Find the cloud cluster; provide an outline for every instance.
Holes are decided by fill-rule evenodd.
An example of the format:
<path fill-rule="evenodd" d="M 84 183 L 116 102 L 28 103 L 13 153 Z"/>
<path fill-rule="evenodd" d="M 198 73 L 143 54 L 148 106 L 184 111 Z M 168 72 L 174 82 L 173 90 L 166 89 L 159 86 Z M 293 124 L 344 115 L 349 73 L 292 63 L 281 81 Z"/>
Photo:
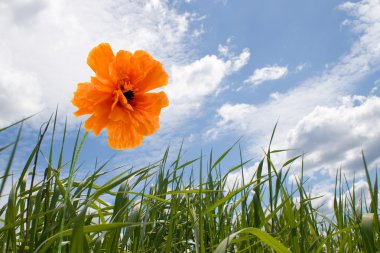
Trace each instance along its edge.
<path fill-rule="evenodd" d="M 318 106 L 324 106 L 325 110 L 338 111 L 345 114 L 354 115 L 349 112 L 361 113 L 364 123 L 358 125 L 362 127 L 373 125 L 375 126 L 377 121 L 369 111 L 369 107 L 376 111 L 377 97 L 367 98 L 359 107 L 342 107 L 341 100 L 344 96 L 352 95 L 357 85 L 366 77 L 380 70 L 380 3 L 375 0 L 366 0 L 355 3 L 344 3 L 340 8 L 348 12 L 353 18 L 343 23 L 349 25 L 358 35 L 357 41 L 353 43 L 351 50 L 341 57 L 338 62 L 322 73 L 306 80 L 296 87 L 291 89 L 284 93 L 277 93 L 265 102 L 261 104 L 254 104 L 240 103 L 236 104 L 226 103 L 218 110 L 219 120 L 216 125 L 208 130 L 208 136 L 216 137 L 224 133 L 235 131 L 246 136 L 254 154 L 260 151 L 260 146 L 265 147 L 268 143 L 270 134 L 276 121 L 279 120 L 279 125 L 273 146 L 281 148 L 294 148 L 288 145 L 296 145 L 300 152 L 314 145 L 316 128 L 309 132 L 302 132 L 301 127 L 296 131 L 304 134 L 298 138 L 290 138 L 288 143 L 287 135 L 294 133 L 294 129 L 308 115 L 316 115 L 319 109 L 315 111 Z M 374 130 L 371 137 L 367 136 L 361 138 L 350 135 L 350 152 L 345 153 L 346 149 L 340 146 L 345 157 L 339 156 L 336 158 L 351 159 L 352 153 L 366 145 L 365 140 L 380 139 L 380 132 Z M 334 128 L 338 129 L 343 122 L 329 119 L 325 119 L 331 130 L 321 128 L 317 143 L 331 143 L 329 132 L 333 135 Z M 375 162 L 378 158 L 368 154 L 371 162 Z M 355 163 L 349 161 L 346 166 L 355 167 Z M 331 156 L 337 155 L 330 148 Z M 313 152 L 323 152 L 313 148 Z M 319 111 L 318 117 L 323 117 Z M 360 153 L 355 155 L 360 157 Z M 341 144 L 344 145 L 344 139 Z"/>
<path fill-rule="evenodd" d="M 371 167 L 379 163 L 380 159 L 378 151 L 380 147 L 378 140 L 380 136 L 380 130 L 378 127 L 380 123 L 380 97 L 345 97 L 340 106 L 334 107 L 318 106 L 309 114 L 299 121 L 295 127 L 289 131 L 288 138 L 288 145 L 292 147 L 301 149 L 308 154 L 305 157 L 305 163 L 309 169 L 313 169 L 317 170 L 323 168 L 330 172 L 333 177 L 335 174 L 334 169 L 340 168 L 353 171 L 357 173 L 364 172 L 361 156 L 361 151 L 363 150 L 367 158 L 372 163 L 368 165 Z"/>

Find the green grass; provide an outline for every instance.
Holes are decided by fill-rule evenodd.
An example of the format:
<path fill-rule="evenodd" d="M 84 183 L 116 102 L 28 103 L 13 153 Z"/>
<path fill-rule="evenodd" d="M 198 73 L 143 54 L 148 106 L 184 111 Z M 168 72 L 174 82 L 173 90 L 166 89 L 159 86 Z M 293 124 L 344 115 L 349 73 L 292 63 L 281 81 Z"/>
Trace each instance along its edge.
<path fill-rule="evenodd" d="M 378 185 L 377 176 L 372 183 L 363 153 L 363 165 L 370 191 L 370 203 L 363 203 L 361 209 L 357 207 L 358 198 L 353 181 L 350 185 L 341 173 L 337 173 L 333 211 L 333 217 L 326 217 L 312 206 L 312 199 L 305 189 L 305 181 L 302 175 L 295 188 L 290 190 L 286 187 L 289 167 L 296 160 L 303 159 L 302 155 L 283 162 L 280 168 L 274 167 L 273 154 L 287 150 L 272 150 L 270 144 L 251 178 L 247 178 L 242 168 L 251 162 L 243 160 L 242 155 L 236 159 L 236 165 L 226 168 L 222 162 L 234 149 L 243 152 L 236 144 L 217 156 L 212 152 L 206 155 L 202 153 L 193 160 L 183 160 L 181 148 L 173 162 L 168 160 L 169 150 L 163 151 L 163 157 L 151 165 L 138 169 L 118 168 L 108 169 L 108 161 L 102 164 L 78 164 L 78 158 L 84 146 L 87 134 L 78 130 L 74 147 L 65 147 L 66 124 L 62 130 L 60 145 L 54 143 L 57 125 L 56 116 L 42 127 L 36 142 L 16 179 L 10 173 L 20 139 L 23 121 L 18 122 L 10 127 L 19 127 L 16 137 L 0 148 L 0 153 L 9 155 L 8 163 L 1 165 L 0 194 L 7 201 L 0 209 L 0 252 L 200 252 L 375 252 L 380 250 L 378 210 Z M 226 185 L 228 174 L 241 171 L 244 183 L 228 191 Z M 78 172 L 83 168 L 93 171 L 88 176 L 77 178 Z M 72 150 L 71 160 L 63 160 L 65 150 Z M 49 146 L 47 156 L 40 150 L 43 142 Z M 47 139 L 46 132 L 50 129 L 52 136 Z M 53 158 L 56 154 L 59 158 L 56 163 Z M 350 189 L 352 194 L 342 195 Z M 5 186 L 11 184 L 10 190 Z M 5 134 L 2 128 L 0 134 Z"/>

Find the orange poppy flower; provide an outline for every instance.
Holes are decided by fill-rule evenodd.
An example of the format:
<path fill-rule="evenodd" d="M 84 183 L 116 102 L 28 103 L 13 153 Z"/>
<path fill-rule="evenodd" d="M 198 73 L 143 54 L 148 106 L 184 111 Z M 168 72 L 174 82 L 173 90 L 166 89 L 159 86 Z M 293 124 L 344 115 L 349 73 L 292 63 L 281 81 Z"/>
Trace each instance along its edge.
<path fill-rule="evenodd" d="M 96 75 L 91 78 L 91 82 L 79 83 L 71 101 L 78 109 L 73 115 L 78 116 L 90 114 L 92 115 L 85 121 L 84 126 L 87 131 L 92 130 L 96 136 L 105 128 L 108 130 L 108 140 L 109 146 L 115 149 L 121 149 L 132 148 L 140 145 L 144 137 L 153 134 L 159 127 L 159 116 L 162 108 L 168 106 L 168 98 L 164 92 L 147 92 L 166 85 L 168 81 L 168 75 L 164 70 L 161 63 L 153 59 L 153 57 L 143 50 L 138 50 L 133 53 L 123 50 L 117 51 L 116 57 L 108 43 L 103 43 L 92 49 L 87 58 L 87 62 Z"/>

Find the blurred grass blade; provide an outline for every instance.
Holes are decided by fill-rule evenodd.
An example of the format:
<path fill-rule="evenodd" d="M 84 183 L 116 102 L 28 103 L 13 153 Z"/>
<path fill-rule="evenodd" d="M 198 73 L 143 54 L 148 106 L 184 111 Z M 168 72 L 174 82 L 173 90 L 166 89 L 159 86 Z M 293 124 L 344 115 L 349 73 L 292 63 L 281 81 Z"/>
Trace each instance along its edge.
<path fill-rule="evenodd" d="M 256 228 L 245 228 L 241 230 L 232 234 L 223 240 L 218 246 L 215 251 L 215 253 L 223 253 L 227 252 L 228 244 L 228 242 L 230 242 L 235 238 L 240 235 L 246 233 L 248 233 L 257 237 L 268 246 L 274 250 L 279 253 L 291 253 L 291 251 L 281 243 L 273 237 L 264 231 L 261 230 Z"/>
<path fill-rule="evenodd" d="M 1 196 L 7 180 L 11 166 L 12 166 L 13 160 L 16 152 L 17 146 L 19 142 L 21 134 L 22 126 L 22 122 L 21 125 L 19 128 L 16 139 L 14 143 L 14 145 L 11 153 L 6 167 L 4 173 L 2 177 L 0 189 L 0 196 Z"/>
<path fill-rule="evenodd" d="M 363 214 L 362 221 L 361 232 L 362 232 L 364 247 L 366 252 L 376 252 L 375 242 L 374 235 L 374 214 L 372 213 L 366 213 L 368 214 Z"/>
<path fill-rule="evenodd" d="M 5 150 L 9 147 L 15 144 L 15 142 L 11 142 L 13 143 L 10 143 L 2 147 L 0 147 L 0 152 L 4 151 Z"/>
<path fill-rule="evenodd" d="M 0 128 L 0 132 L 4 131 L 16 125 L 24 122 L 25 121 L 38 114 L 37 112 L 36 114 L 34 114 L 18 121 L 10 125 L 3 128 Z"/>

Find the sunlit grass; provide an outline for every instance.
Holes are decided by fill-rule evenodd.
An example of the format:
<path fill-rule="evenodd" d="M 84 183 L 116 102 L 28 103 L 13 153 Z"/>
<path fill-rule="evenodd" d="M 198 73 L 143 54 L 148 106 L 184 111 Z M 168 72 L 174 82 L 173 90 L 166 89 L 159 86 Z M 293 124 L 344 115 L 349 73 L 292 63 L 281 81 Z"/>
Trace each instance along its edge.
<path fill-rule="evenodd" d="M 341 173 L 337 174 L 332 218 L 328 217 L 312 206 L 312 199 L 305 189 L 302 174 L 294 189 L 286 188 L 289 166 L 296 160 L 301 160 L 302 155 L 283 162 L 280 168 L 274 166 L 281 163 L 273 161 L 273 154 L 285 150 L 272 150 L 270 144 L 251 178 L 244 175 L 243 167 L 250 162 L 238 157 L 235 165 L 227 168 L 223 165 L 223 161 L 233 149 L 240 149 L 235 145 L 217 156 L 212 152 L 206 155 L 201 153 L 196 159 L 183 160 L 181 148 L 173 161 L 169 161 L 169 149 L 163 151 L 163 156 L 149 166 L 136 169 L 128 168 L 109 168 L 108 162 L 92 166 L 77 163 L 87 135 L 78 130 L 74 147 L 66 147 L 66 125 L 62 128 L 59 145 L 53 141 L 56 136 L 56 117 L 52 119 L 42 127 L 37 141 L 30 151 L 16 180 L 10 180 L 10 173 L 20 139 L 22 121 L 15 124 L 11 128 L 19 127 L 17 136 L 0 148 L 0 152 L 9 154 L 8 163 L 1 164 L 0 195 L 6 200 L 0 210 L 0 252 L 225 252 L 375 252 L 380 249 L 378 210 L 378 185 L 377 176 L 372 183 L 363 154 L 363 166 L 369 187 L 370 201 L 358 208 L 358 196 L 353 183 L 349 184 Z M 226 186 L 228 176 L 238 171 L 242 173 L 243 182 L 230 189 Z M 85 167 L 93 172 L 79 179 L 78 171 Z M 41 152 L 41 143 L 47 143 L 49 147 L 47 155 Z M 62 161 L 66 150 L 72 151 L 70 161 Z M 52 133 L 51 139 L 45 136 L 49 128 Z M 44 164 L 44 171 L 36 171 L 41 168 L 40 163 Z M 353 194 L 342 195 L 349 189 Z M 53 153 L 59 157 L 54 163 Z M 37 177 L 37 172 L 44 176 Z M 5 134 L 2 128 L 0 134 Z"/>

